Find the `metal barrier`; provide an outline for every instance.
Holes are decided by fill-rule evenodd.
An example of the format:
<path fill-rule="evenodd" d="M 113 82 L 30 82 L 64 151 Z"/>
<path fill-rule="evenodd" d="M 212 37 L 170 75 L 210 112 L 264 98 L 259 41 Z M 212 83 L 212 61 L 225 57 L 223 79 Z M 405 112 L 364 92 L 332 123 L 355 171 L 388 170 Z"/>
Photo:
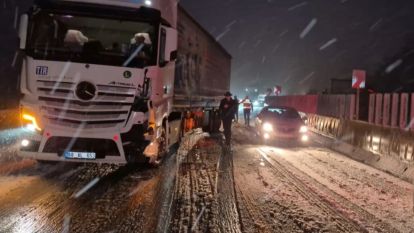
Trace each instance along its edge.
<path fill-rule="evenodd" d="M 308 116 L 308 121 L 309 127 L 313 129 L 318 133 L 335 138 L 341 141 L 349 144 L 353 146 L 376 154 L 380 156 L 387 156 L 397 158 L 406 163 L 414 164 L 414 133 L 408 130 L 404 130 L 397 128 L 384 127 L 359 121 L 344 120 L 312 114 Z"/>
<path fill-rule="evenodd" d="M 339 119 L 330 117 L 326 117 L 313 114 L 308 115 L 308 125 L 312 128 L 314 129 L 318 132 L 331 137 L 338 137 L 340 132 L 341 121 Z"/>

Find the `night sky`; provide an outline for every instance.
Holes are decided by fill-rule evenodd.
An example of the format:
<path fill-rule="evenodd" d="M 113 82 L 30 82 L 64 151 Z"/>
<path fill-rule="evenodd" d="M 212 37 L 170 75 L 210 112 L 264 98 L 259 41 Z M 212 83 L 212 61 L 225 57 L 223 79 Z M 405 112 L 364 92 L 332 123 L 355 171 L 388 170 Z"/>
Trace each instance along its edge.
<path fill-rule="evenodd" d="M 310 1 L 292 0 L 212 0 L 204 1 L 182 0 L 181 4 L 210 32 L 216 37 L 233 56 L 232 85 L 232 92 L 239 92 L 247 87 L 257 87 L 261 90 L 278 84 L 283 86 L 284 94 L 301 94 L 311 92 L 319 92 L 330 88 L 330 79 L 334 78 L 345 79 L 351 79 L 352 70 L 356 68 L 367 70 L 370 83 L 376 82 L 375 76 L 382 63 L 386 62 L 395 63 L 392 59 L 406 46 L 413 48 L 414 16 L 414 0 L 314 0 Z"/>

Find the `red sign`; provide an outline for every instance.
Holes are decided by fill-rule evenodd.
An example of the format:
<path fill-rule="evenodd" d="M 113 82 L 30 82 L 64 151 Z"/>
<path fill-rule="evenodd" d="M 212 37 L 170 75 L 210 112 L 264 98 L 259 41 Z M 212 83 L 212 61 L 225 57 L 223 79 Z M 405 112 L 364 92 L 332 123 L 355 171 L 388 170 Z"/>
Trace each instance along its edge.
<path fill-rule="evenodd" d="M 280 95 L 282 91 L 282 87 L 278 85 L 274 87 L 274 93 L 276 96 Z"/>
<path fill-rule="evenodd" d="M 352 88 L 357 89 L 365 88 L 366 84 L 366 72 L 363 70 L 355 70 L 353 71 L 352 82 Z"/>

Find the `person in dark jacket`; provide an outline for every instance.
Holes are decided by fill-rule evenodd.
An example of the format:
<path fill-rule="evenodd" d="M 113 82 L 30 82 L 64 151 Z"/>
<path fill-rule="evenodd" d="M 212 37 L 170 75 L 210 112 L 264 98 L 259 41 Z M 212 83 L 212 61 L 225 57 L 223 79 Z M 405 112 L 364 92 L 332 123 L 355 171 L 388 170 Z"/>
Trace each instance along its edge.
<path fill-rule="evenodd" d="M 219 109 L 220 111 L 222 121 L 224 130 L 224 134 L 226 142 L 226 145 L 230 145 L 231 139 L 231 128 L 232 120 L 234 119 L 235 113 L 236 104 L 234 100 L 232 99 L 232 95 L 230 92 L 226 92 L 224 96 L 225 96 L 225 98 L 221 100 Z"/>

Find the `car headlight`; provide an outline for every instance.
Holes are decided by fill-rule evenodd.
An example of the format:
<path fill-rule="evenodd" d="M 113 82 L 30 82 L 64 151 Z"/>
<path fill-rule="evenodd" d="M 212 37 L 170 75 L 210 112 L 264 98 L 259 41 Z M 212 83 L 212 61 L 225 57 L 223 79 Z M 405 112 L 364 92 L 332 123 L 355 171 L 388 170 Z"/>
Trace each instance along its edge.
<path fill-rule="evenodd" d="M 42 131 L 39 120 L 34 112 L 28 109 L 23 107 L 21 110 L 21 120 L 24 126 L 25 126 L 31 131 Z"/>
<path fill-rule="evenodd" d="M 263 130 L 267 132 L 269 132 L 273 131 L 273 127 L 272 124 L 268 123 L 264 123 L 263 126 Z"/>
<path fill-rule="evenodd" d="M 301 126 L 299 132 L 302 133 L 307 133 L 308 132 L 308 128 L 305 126 Z"/>
<path fill-rule="evenodd" d="M 309 140 L 309 136 L 307 135 L 303 135 L 301 138 L 302 142 L 308 142 Z"/>

